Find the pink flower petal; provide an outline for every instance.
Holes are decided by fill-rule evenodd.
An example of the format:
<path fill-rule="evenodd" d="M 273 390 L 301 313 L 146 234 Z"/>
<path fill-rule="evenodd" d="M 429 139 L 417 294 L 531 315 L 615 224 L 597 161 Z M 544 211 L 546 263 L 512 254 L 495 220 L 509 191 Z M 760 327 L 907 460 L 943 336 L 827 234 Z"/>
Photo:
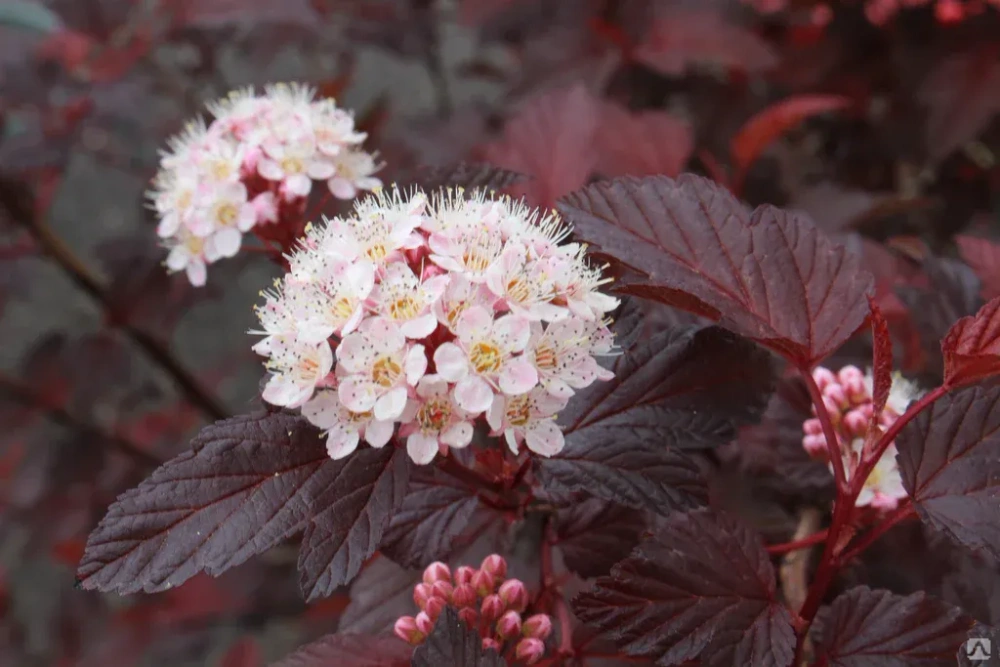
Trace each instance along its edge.
<path fill-rule="evenodd" d="M 355 451 L 359 442 L 359 436 L 357 431 L 344 431 L 334 430 L 329 433 L 327 437 L 327 452 L 331 459 L 338 460 L 346 457 Z"/>
<path fill-rule="evenodd" d="M 394 429 L 394 423 L 390 421 L 380 421 L 374 420 L 368 424 L 365 430 L 365 439 L 368 444 L 376 448 L 380 448 L 386 445 L 392 437 Z"/>
<path fill-rule="evenodd" d="M 428 363 L 425 349 L 423 345 L 417 344 L 410 348 L 406 355 L 404 363 L 404 369 L 407 383 L 412 386 L 416 385 L 419 380 L 425 374 Z"/>
<path fill-rule="evenodd" d="M 306 164 L 306 172 L 310 178 L 317 180 L 326 180 L 332 177 L 336 170 L 335 165 L 328 161 L 323 159 L 314 159 L 309 160 Z"/>
<path fill-rule="evenodd" d="M 345 200 L 353 199 L 357 193 L 357 190 L 351 182 L 339 176 L 330 179 L 327 183 L 330 191 L 335 197 Z"/>
<path fill-rule="evenodd" d="M 494 395 L 492 389 L 486 381 L 477 376 L 470 376 L 460 381 L 456 386 L 454 391 L 455 401 L 460 408 L 472 414 L 478 414 L 486 411 L 491 407 Z"/>
<path fill-rule="evenodd" d="M 330 429 L 341 421 L 340 414 L 342 407 L 336 392 L 327 390 L 318 392 L 313 398 L 302 406 L 301 411 L 304 417 L 312 424 L 323 430 Z"/>
<path fill-rule="evenodd" d="M 538 376 L 536 368 L 526 360 L 519 358 L 507 361 L 501 369 L 498 380 L 499 387 L 505 394 L 513 396 L 527 393 L 538 384 Z"/>
<path fill-rule="evenodd" d="M 494 339 L 503 344 L 505 351 L 514 352 L 522 352 L 527 345 L 531 335 L 531 329 L 530 322 L 525 318 L 515 315 L 507 315 L 498 319 L 493 326 Z"/>
<path fill-rule="evenodd" d="M 341 366 L 350 373 L 361 373 L 370 368 L 375 359 L 375 353 L 369 343 L 367 336 L 360 333 L 354 333 L 345 336 L 337 348 L 337 358 Z"/>
<path fill-rule="evenodd" d="M 431 462 L 438 452 L 438 440 L 436 436 L 426 435 L 418 432 L 410 435 L 407 439 L 407 453 L 416 464 L 421 465 L 425 465 Z"/>
<path fill-rule="evenodd" d="M 463 421 L 455 424 L 440 434 L 440 441 L 454 448 L 464 448 L 470 444 L 473 436 L 473 426 L 468 422 Z"/>
<path fill-rule="evenodd" d="M 400 387 L 383 394 L 375 403 L 373 413 L 376 420 L 385 421 L 391 421 L 396 419 L 402 414 L 407 402 L 407 389 Z"/>
<path fill-rule="evenodd" d="M 266 157 L 262 157 L 257 164 L 258 173 L 265 179 L 275 181 L 280 181 L 284 179 L 285 175 L 278 162 L 272 159 Z"/>
<path fill-rule="evenodd" d="M 349 376 L 338 386 L 338 395 L 342 403 L 351 411 L 360 413 L 370 411 L 374 406 L 377 399 L 377 386 L 365 378 L 357 376 Z"/>
<path fill-rule="evenodd" d="M 476 341 L 489 337 L 492 331 L 494 324 L 492 315 L 484 308 L 480 306 L 471 306 L 461 316 L 457 325 L 457 332 L 460 339 L 463 343 L 470 344 Z"/>
<path fill-rule="evenodd" d="M 460 381 L 468 375 L 469 370 L 468 361 L 464 352 L 458 346 L 453 343 L 443 343 L 436 350 L 433 357 L 437 374 L 446 380 L 454 382 Z"/>
<path fill-rule="evenodd" d="M 200 287 L 205 285 L 207 277 L 207 272 L 205 263 L 200 260 L 195 258 L 191 258 L 186 265 L 186 273 L 189 280 L 193 286 Z"/>
<path fill-rule="evenodd" d="M 402 332 L 407 338 L 414 339 L 419 339 L 429 336 L 437 327 L 437 319 L 432 312 L 427 313 L 402 324 L 400 328 Z"/>
<path fill-rule="evenodd" d="M 542 456 L 549 457 L 559 453 L 563 448 L 565 443 L 562 431 L 553 420 L 544 420 L 535 423 L 525 434 L 525 441 L 528 448 L 532 451 Z"/>
<path fill-rule="evenodd" d="M 232 257 L 236 255 L 241 247 L 242 235 L 238 229 L 229 227 L 222 229 L 215 233 L 210 240 L 216 251 L 222 257 Z"/>
<path fill-rule="evenodd" d="M 503 395 L 495 395 L 491 406 L 486 414 L 486 419 L 488 424 L 494 431 L 498 431 L 502 428 L 506 401 Z"/>
<path fill-rule="evenodd" d="M 285 179 L 284 184 L 284 188 L 285 192 L 299 197 L 305 197 L 310 193 L 312 186 L 312 182 L 306 174 L 294 174 Z"/>

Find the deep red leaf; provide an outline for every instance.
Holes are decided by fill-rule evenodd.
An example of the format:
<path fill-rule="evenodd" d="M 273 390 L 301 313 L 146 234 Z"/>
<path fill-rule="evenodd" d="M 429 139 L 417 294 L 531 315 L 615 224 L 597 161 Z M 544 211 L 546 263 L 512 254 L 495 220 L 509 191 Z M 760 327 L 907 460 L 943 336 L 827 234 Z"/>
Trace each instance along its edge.
<path fill-rule="evenodd" d="M 590 498 L 560 509 L 556 514 L 558 545 L 567 568 L 582 577 L 594 577 L 607 574 L 615 563 L 628 555 L 648 526 L 642 512 L 597 498 Z"/>
<path fill-rule="evenodd" d="M 942 341 L 941 346 L 945 367 L 945 382 L 950 386 L 957 386 L 1000 373 L 1000 297 L 996 297 L 983 306 L 974 316 L 968 316 L 956 321 Z"/>
<path fill-rule="evenodd" d="M 584 185 L 597 164 L 597 152 L 593 137 L 599 122 L 599 104 L 581 84 L 570 88 L 548 92 L 530 100 L 505 124 L 503 139 L 485 148 L 485 159 L 500 166 L 532 177 L 531 181 L 513 187 L 512 191 L 527 198 L 533 204 L 544 207 L 551 207 L 556 199 Z"/>
<path fill-rule="evenodd" d="M 662 174 L 673 177 L 679 175 L 690 158 L 694 145 L 693 130 L 688 123 L 668 113 L 660 111 L 645 111 L 633 113 L 615 103 L 605 102 L 600 107 L 600 121 L 596 135 L 597 148 L 599 153 L 597 171 L 608 177 L 626 175 L 639 176 Z"/>
<path fill-rule="evenodd" d="M 673 516 L 662 524 L 652 538 L 641 543 L 631 555 L 614 567 L 610 576 L 598 578 L 594 589 L 577 597 L 572 604 L 579 618 L 614 639 L 618 646 L 629 655 L 655 659 L 659 665 L 676 665 L 699 657 L 706 666 L 741 665 L 756 667 L 775 667 L 791 665 L 796 640 L 789 612 L 777 598 L 772 564 L 757 535 L 731 517 L 701 510 Z"/>
<path fill-rule="evenodd" d="M 377 549 L 394 511 L 403 503 L 408 482 L 410 460 L 404 449 L 387 447 L 380 449 L 365 448 L 344 459 L 338 475 L 319 491 L 314 504 L 317 509 L 305 531 L 299 555 L 300 584 L 308 602 L 331 595 L 336 588 L 351 581 L 364 563 Z"/>
<path fill-rule="evenodd" d="M 418 568 L 436 560 L 443 560 L 449 555 L 454 540 L 466 526 L 479 503 L 477 491 L 464 483 L 431 467 L 417 468 L 412 475 L 407 495 L 400 509 L 396 511 L 379 549 L 396 562 L 408 567 Z"/>
<path fill-rule="evenodd" d="M 525 175 L 489 164 L 460 162 L 460 163 L 443 167 L 427 167 L 417 170 L 409 180 L 428 192 L 450 187 L 460 187 L 468 190 L 481 189 L 488 191 L 498 191 L 525 180 Z"/>
<path fill-rule="evenodd" d="M 816 650 L 821 662 L 832 667 L 869 667 L 876 664 L 885 667 L 949 667 L 955 664 L 956 651 L 964 642 L 973 621 L 959 609 L 928 596 L 922 592 L 903 597 L 884 590 L 873 590 L 865 586 L 858 586 L 842 594 L 826 609 L 822 610 L 819 624 L 822 628 Z"/>
<path fill-rule="evenodd" d="M 805 216 L 761 205 L 752 215 L 723 187 L 699 176 L 683 175 L 676 181 L 665 177 L 627 178 L 597 183 L 564 198 L 558 207 L 583 237 L 630 266 L 644 272 L 646 277 L 620 287 L 618 291 L 654 299 L 705 316 L 778 352 L 801 368 L 809 368 L 839 347 L 864 321 L 868 312 L 865 296 L 872 292 L 873 277 L 861 268 L 858 258 L 828 239 Z"/>
<path fill-rule="evenodd" d="M 918 93 L 920 101 L 929 108 L 926 130 L 926 141 L 928 153 L 935 160 L 943 159 L 982 132 L 996 113 L 1000 112 L 1000 61 L 997 56 L 998 45 L 989 44 L 970 51 L 955 55 L 940 61 L 924 80 Z"/>
<path fill-rule="evenodd" d="M 304 646 L 275 664 L 274 667 L 408 667 L 413 648 L 395 637 L 378 637 L 350 634 L 331 634 Z"/>
<path fill-rule="evenodd" d="M 899 465 L 905 487 L 923 520 L 966 547 L 989 552 L 993 558 L 1000 558 L 1000 434 L 1000 388 L 971 387 L 955 392 L 940 399 L 906 425 L 897 439 Z"/>
<path fill-rule="evenodd" d="M 1000 245 L 983 238 L 964 235 L 958 235 L 955 240 L 962 258 L 972 267 L 982 284 L 982 297 L 988 300 L 1000 295 Z"/>
<path fill-rule="evenodd" d="M 734 166 L 741 172 L 749 168 L 772 142 L 810 117 L 849 106 L 851 99 L 837 95 L 796 95 L 770 105 L 746 121 L 732 140 L 730 148 Z"/>
<path fill-rule="evenodd" d="M 701 10 L 675 9 L 665 5 L 657 14 L 644 42 L 635 49 L 634 56 L 638 61 L 667 76 L 679 76 L 693 64 L 715 64 L 750 72 L 757 72 L 769 69 L 778 63 L 778 58 L 767 42 L 741 26 L 730 23 L 718 12 L 711 9 Z"/>
<path fill-rule="evenodd" d="M 302 531 L 320 491 L 338 478 L 345 465 L 330 460 L 317 431 L 300 418 L 280 413 L 256 413 L 219 422 L 204 429 L 192 443 L 192 449 L 165 464 L 134 489 L 122 494 L 88 539 L 87 548 L 77 574 L 82 588 L 123 593 L 162 591 L 178 585 L 202 570 L 214 576 Z"/>
<path fill-rule="evenodd" d="M 387 558 L 376 558 L 364 568 L 351 585 L 350 601 L 339 622 L 338 629 L 342 632 L 370 635 L 390 632 L 396 619 L 403 615 L 414 615 L 417 611 L 413 598 L 413 587 L 422 580 L 422 569 L 405 569 Z"/>
<path fill-rule="evenodd" d="M 483 650 L 481 637 L 476 630 L 468 627 L 458 617 L 457 611 L 449 605 L 438 619 L 433 630 L 424 643 L 417 647 L 413 652 L 412 667 L 506 667 L 506 661 L 494 650 Z"/>
<path fill-rule="evenodd" d="M 892 380 L 893 359 L 892 340 L 886 319 L 874 299 L 869 296 L 869 306 L 871 313 L 871 319 L 873 343 L 873 386 L 872 391 L 874 412 L 873 419 L 877 419 L 884 408 L 891 390 Z"/>

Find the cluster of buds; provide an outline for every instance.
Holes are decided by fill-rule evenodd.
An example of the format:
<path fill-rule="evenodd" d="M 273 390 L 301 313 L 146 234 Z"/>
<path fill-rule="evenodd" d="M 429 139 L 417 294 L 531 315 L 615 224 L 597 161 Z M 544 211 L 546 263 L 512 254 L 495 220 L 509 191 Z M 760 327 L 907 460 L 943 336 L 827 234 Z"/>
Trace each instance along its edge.
<path fill-rule="evenodd" d="M 937 21 L 944 24 L 956 23 L 983 13 L 989 5 L 1000 10 L 1000 0 L 864 0 L 864 14 L 873 25 L 884 25 L 903 9 L 932 5 Z M 794 8 L 794 4 L 788 0 L 743 0 L 744 4 L 752 5 L 758 12 L 768 15 Z M 820 3 L 808 7 L 814 24 L 824 25 L 829 22 L 833 14 L 833 8 L 830 3 Z"/>
<path fill-rule="evenodd" d="M 192 284 L 199 286 L 206 282 L 206 265 L 238 253 L 244 234 L 253 230 L 261 239 L 282 241 L 290 232 L 279 228 L 287 221 L 292 221 L 291 240 L 301 232 L 300 220 L 315 180 L 324 181 L 335 198 L 352 199 L 359 190 L 369 190 L 382 184 L 373 174 L 378 168 L 374 156 L 359 147 L 367 135 L 356 131 L 353 116 L 329 99 L 314 100 L 314 90 L 300 85 L 272 85 L 260 97 L 251 89 L 237 91 L 208 106 L 214 118 L 208 125 L 201 119 L 190 123 L 182 133 L 169 141 L 169 151 L 162 154 L 161 165 L 149 196 L 159 219 L 157 233 L 170 250 L 166 262 L 169 271 L 185 271 Z"/>
<path fill-rule="evenodd" d="M 527 665 L 533 664 L 542 658 L 545 652 L 545 641 L 552 632 L 552 622 L 547 614 L 536 614 L 524 619 L 522 615 L 530 602 L 526 586 L 518 579 L 506 579 L 507 563 L 501 556 L 494 554 L 484 559 L 478 570 L 468 566 L 460 566 L 453 574 L 447 565 L 438 561 L 425 568 L 422 583 L 415 586 L 413 598 L 420 611 L 416 616 L 403 616 L 396 621 L 394 629 L 396 636 L 413 645 L 422 644 L 430 633 L 443 610 L 448 606 L 456 607 L 460 619 L 470 628 L 479 631 L 484 649 L 493 649 L 500 653 L 512 646 L 514 658 Z"/>
<path fill-rule="evenodd" d="M 605 281 L 601 269 L 588 265 L 583 245 L 562 242 L 569 232 L 555 215 L 544 215 L 508 198 L 492 199 L 480 191 L 467 199 L 461 191 L 441 193 L 431 201 L 421 192 L 382 191 L 355 202 L 353 215 L 308 228 L 297 250 L 288 257 L 290 270 L 257 308 L 263 339 L 254 346 L 271 374 L 261 394 L 267 403 L 296 409 L 324 432 L 330 457 L 338 459 L 353 453 L 362 438 L 372 447 L 383 447 L 398 427 L 412 460 L 427 465 L 439 453 L 471 444 L 476 420 L 485 421 L 516 455 L 522 442 L 533 452 L 549 457 L 561 451 L 565 439 L 554 418 L 577 390 L 614 376 L 598 364 L 595 356 L 612 353 L 612 338 L 606 316 L 619 302 L 597 290 Z"/>
<path fill-rule="evenodd" d="M 872 394 L 873 377 L 854 366 L 845 366 L 836 374 L 827 368 L 819 367 L 813 371 L 813 378 L 822 394 L 824 406 L 833 426 L 847 478 L 851 478 L 859 466 L 866 442 L 873 445 L 877 438 L 868 438 L 874 410 Z M 856 502 L 856 506 L 870 506 L 880 510 L 893 510 L 906 495 L 896 460 L 896 448 L 893 442 L 886 449 L 870 473 Z M 881 430 L 891 426 L 905 410 L 910 401 L 918 396 L 916 386 L 895 373 L 887 404 L 878 417 L 876 427 Z M 821 421 L 814 416 L 803 423 L 803 446 L 811 457 L 829 462 L 829 453 Z"/>

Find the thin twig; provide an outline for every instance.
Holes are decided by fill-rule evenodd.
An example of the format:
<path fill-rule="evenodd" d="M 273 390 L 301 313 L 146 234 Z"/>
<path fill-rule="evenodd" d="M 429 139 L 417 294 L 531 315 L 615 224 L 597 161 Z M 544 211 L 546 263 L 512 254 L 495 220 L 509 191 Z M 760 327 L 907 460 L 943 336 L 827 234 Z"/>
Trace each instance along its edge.
<path fill-rule="evenodd" d="M 765 548 L 770 555 L 781 555 L 814 546 L 825 541 L 828 534 L 828 530 L 824 529 L 815 533 L 802 538 L 796 538 L 789 542 L 772 545 Z"/>
<path fill-rule="evenodd" d="M 894 526 L 912 517 L 916 516 L 914 508 L 908 497 L 893 511 L 885 516 L 882 520 L 866 533 L 848 550 L 838 556 L 837 560 L 840 565 L 848 563 L 867 549 L 880 537 Z"/>
<path fill-rule="evenodd" d="M 793 612 L 801 608 L 808 594 L 808 568 L 811 549 L 800 549 L 787 552 L 782 560 L 779 570 L 779 577 L 786 605 Z M 806 507 L 799 513 L 799 521 L 796 531 L 790 544 L 803 543 L 820 535 L 825 536 L 825 532 L 821 533 L 816 533 L 821 521 L 821 513 L 816 507 Z M 803 649 L 803 654 L 808 655 L 811 648 L 807 645 Z"/>
<path fill-rule="evenodd" d="M 65 407 L 53 403 L 26 384 L 4 374 L 0 374 L 0 394 L 29 408 L 43 413 L 55 423 L 82 434 L 95 436 L 111 445 L 140 464 L 151 467 L 158 467 L 163 461 L 122 436 L 104 431 L 101 427 L 69 412 Z"/>

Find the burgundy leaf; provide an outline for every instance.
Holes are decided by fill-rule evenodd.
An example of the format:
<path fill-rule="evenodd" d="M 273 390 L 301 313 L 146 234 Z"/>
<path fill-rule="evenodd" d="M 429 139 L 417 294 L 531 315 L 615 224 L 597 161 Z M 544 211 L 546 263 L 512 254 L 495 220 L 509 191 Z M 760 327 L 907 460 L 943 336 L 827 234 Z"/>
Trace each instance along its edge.
<path fill-rule="evenodd" d="M 958 386 L 1000 373 L 1000 297 L 996 297 L 983 306 L 975 315 L 962 318 L 955 323 L 942 341 L 941 346 L 945 368 L 945 383 L 950 386 Z"/>
<path fill-rule="evenodd" d="M 638 542 L 647 525 L 642 513 L 627 507 L 596 498 L 590 498 L 581 502 L 577 502 L 559 510 L 556 515 L 558 544 L 567 568 L 582 577 L 594 577 L 607 574 L 615 563 L 628 555 Z"/>
<path fill-rule="evenodd" d="M 529 182 L 511 188 L 516 194 L 526 196 L 531 204 L 550 208 L 556 199 L 584 185 L 597 164 L 597 153 L 594 142 L 594 135 L 599 123 L 598 103 L 581 84 L 570 88 L 549 92 L 528 101 L 505 125 L 503 139 L 485 148 L 486 159 L 500 166 L 533 177 Z"/>
<path fill-rule="evenodd" d="M 596 139 L 599 155 L 597 171 L 608 177 L 626 175 L 639 176 L 662 174 L 673 177 L 678 175 L 687 163 L 693 150 L 693 133 L 690 124 L 663 111 L 646 111 L 632 113 L 617 104 L 606 102 L 600 106 L 600 123 L 597 130 Z"/>
<path fill-rule="evenodd" d="M 920 101 L 929 108 L 926 131 L 927 150 L 931 157 L 939 161 L 981 133 L 996 113 L 1000 111 L 1000 62 L 997 58 L 998 49 L 996 44 L 989 44 L 975 50 L 955 55 L 943 60 L 928 74 L 918 94 Z"/>
<path fill-rule="evenodd" d="M 789 98 L 773 103 L 746 121 L 731 142 L 731 154 L 737 171 L 745 171 L 755 162 L 769 145 L 781 136 L 808 118 L 829 111 L 843 108 L 850 105 L 851 99 L 836 95 L 796 95 Z"/>
<path fill-rule="evenodd" d="M 380 546 L 381 551 L 401 565 L 418 568 L 436 560 L 445 559 L 450 553 L 454 540 L 466 526 L 479 503 L 476 491 L 454 477 L 445 474 L 433 467 L 423 467 L 415 470 L 411 476 L 409 489 L 401 507 L 395 513 Z"/>
<path fill-rule="evenodd" d="M 405 569 L 387 558 L 376 558 L 366 566 L 351 585 L 349 596 L 351 600 L 340 619 L 338 629 L 341 633 L 376 634 L 392 631 L 394 621 L 403 615 L 414 615 L 417 610 L 413 598 L 413 587 L 422 580 L 422 569 Z"/>
<path fill-rule="evenodd" d="M 363 448 L 343 460 L 339 474 L 319 491 L 314 504 L 317 509 L 305 531 L 299 556 L 300 583 L 308 602 L 331 595 L 336 588 L 351 581 L 364 563 L 377 549 L 394 511 L 400 506 L 405 496 L 410 468 L 409 458 L 403 449 L 387 447 L 381 449 Z"/>
<path fill-rule="evenodd" d="M 459 187 L 470 190 L 477 189 L 483 189 L 487 191 L 498 191 L 525 180 L 526 176 L 520 173 L 485 163 L 470 163 L 463 162 L 443 167 L 427 167 L 417 170 L 412 177 L 412 181 L 426 191 L 431 192 L 442 188 Z"/>
<path fill-rule="evenodd" d="M 459 618 L 455 609 L 449 606 L 441 614 L 426 641 L 413 652 L 412 667 L 505 667 L 507 663 L 495 650 L 483 650 L 481 637 L 477 631 L 466 626 Z"/>
<path fill-rule="evenodd" d="M 982 297 L 988 300 L 1000 295 L 1000 245 L 985 239 L 971 236 L 961 235 L 954 238 L 962 258 L 972 267 L 982 284 Z"/>
<path fill-rule="evenodd" d="M 716 64 L 751 72 L 755 72 L 769 69 L 778 63 L 777 56 L 765 41 L 743 27 L 727 22 L 719 12 L 711 10 L 672 9 L 665 6 L 657 15 L 644 42 L 635 49 L 635 57 L 638 61 L 667 76 L 681 75 L 694 63 Z"/>
<path fill-rule="evenodd" d="M 279 413 L 257 413 L 221 421 L 204 429 L 192 444 L 193 449 L 166 463 L 136 488 L 121 495 L 89 538 L 77 575 L 82 588 L 123 593 L 162 591 L 178 585 L 202 570 L 215 576 L 301 531 L 314 511 L 313 504 L 321 490 L 338 479 L 347 462 L 331 462 L 317 431 L 301 418 Z"/>
<path fill-rule="evenodd" d="M 944 667 L 954 665 L 957 650 L 964 642 L 973 621 L 959 609 L 919 592 L 905 597 L 883 590 L 873 590 L 865 586 L 858 586 L 842 594 L 826 609 L 822 610 L 819 622 L 821 629 L 816 651 L 821 664 L 837 667 L 868 667 L 872 665 L 887 667 Z"/>
<path fill-rule="evenodd" d="M 893 361 L 892 340 L 886 319 L 874 299 L 869 296 L 869 306 L 871 314 L 873 345 L 873 405 L 874 409 L 872 419 L 876 420 L 884 408 L 891 390 Z"/>
<path fill-rule="evenodd" d="M 873 277 L 861 268 L 859 259 L 829 240 L 805 216 L 762 205 L 751 214 L 723 187 L 701 177 L 686 174 L 675 180 L 659 176 L 621 179 L 596 183 L 563 199 L 559 207 L 583 238 L 598 244 L 606 252 L 644 273 L 646 277 L 621 287 L 618 291 L 657 300 L 707 317 L 778 352 L 801 368 L 808 368 L 838 348 L 864 321 L 868 313 L 865 296 L 872 292 Z"/>
<path fill-rule="evenodd" d="M 777 667 L 791 665 L 796 638 L 788 610 L 777 598 L 772 564 L 757 535 L 734 519 L 706 510 L 670 516 L 651 538 L 640 544 L 630 556 L 615 566 L 610 576 L 598 578 L 594 589 L 575 598 L 573 607 L 580 619 L 611 637 L 626 654 L 656 660 L 658 665 L 676 665 L 699 657 L 705 666 L 744 665 L 755 667 Z"/>
<path fill-rule="evenodd" d="M 413 651 L 411 646 L 394 637 L 377 637 L 349 634 L 331 634 L 304 646 L 277 663 L 275 667 L 407 667 L 410 663 L 410 658 Z"/>
<path fill-rule="evenodd" d="M 968 548 L 985 550 L 995 559 L 1000 557 L 1000 459 L 1000 388 L 970 387 L 941 398 L 906 425 L 897 439 L 899 464 L 905 489 L 913 500 L 921 519 Z"/>

